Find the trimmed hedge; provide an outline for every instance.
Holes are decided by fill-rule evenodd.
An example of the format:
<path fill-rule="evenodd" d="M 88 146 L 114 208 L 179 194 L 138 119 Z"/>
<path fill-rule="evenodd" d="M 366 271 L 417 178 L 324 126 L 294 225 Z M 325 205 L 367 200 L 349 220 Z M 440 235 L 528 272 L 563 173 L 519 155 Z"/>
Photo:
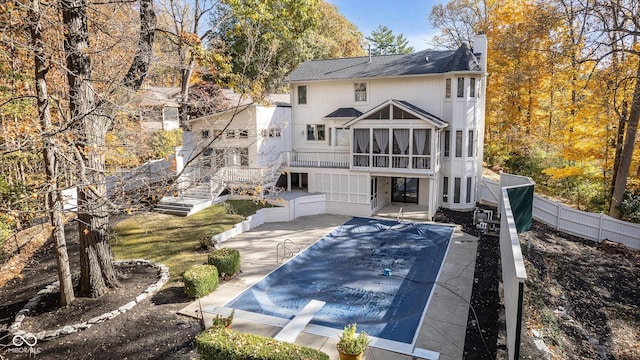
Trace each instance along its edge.
<path fill-rule="evenodd" d="M 208 264 L 216 266 L 220 274 L 224 274 L 228 276 L 234 275 L 239 272 L 240 268 L 240 254 L 237 249 L 229 248 L 224 248 L 212 251 L 208 256 Z"/>
<path fill-rule="evenodd" d="M 213 327 L 201 333 L 196 339 L 198 352 L 203 360 L 234 360 L 238 359 L 251 360 L 329 360 L 329 356 L 325 353 L 317 350 L 249 333 L 243 333 L 228 329 L 219 326 Z"/>
<path fill-rule="evenodd" d="M 212 265 L 194 265 L 183 274 L 183 278 L 185 289 L 185 293 L 192 298 L 198 298 L 210 293 L 218 287 L 218 279 L 219 277 L 217 268 Z"/>

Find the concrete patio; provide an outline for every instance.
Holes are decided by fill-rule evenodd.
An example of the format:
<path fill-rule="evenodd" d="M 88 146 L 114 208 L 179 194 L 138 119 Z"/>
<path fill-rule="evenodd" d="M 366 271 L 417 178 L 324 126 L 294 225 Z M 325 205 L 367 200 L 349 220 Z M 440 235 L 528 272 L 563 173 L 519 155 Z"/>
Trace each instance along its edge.
<path fill-rule="evenodd" d="M 240 250 L 242 261 L 242 274 L 231 280 L 222 284 L 212 293 L 192 303 L 179 312 L 185 315 L 196 317 L 203 315 L 207 327 L 211 326 L 211 322 L 216 308 L 221 306 L 261 279 L 280 265 L 276 252 L 277 245 L 288 239 L 298 245 L 302 250 L 329 233 L 336 227 L 347 221 L 351 217 L 334 215 L 321 215 L 300 218 L 291 222 L 267 223 L 224 242 L 220 247 L 232 247 Z M 463 355 L 469 301 L 472 291 L 477 243 L 478 239 L 457 229 L 454 233 L 453 238 L 427 311 L 419 331 L 415 347 L 439 353 L 439 358 L 444 360 L 461 359 Z M 338 359 L 336 348 L 338 329 L 334 334 L 316 335 L 303 331 L 297 338 L 295 343 L 317 349 L 329 354 L 331 359 Z M 244 318 L 236 313 L 232 329 L 272 337 L 279 333 L 282 327 L 270 325 Z M 408 355 L 381 349 L 373 345 L 365 352 L 365 359 L 409 360 L 422 358 L 416 353 Z M 426 221 L 426 212 L 424 208 L 402 204 L 405 221 Z M 396 219 L 400 205 L 392 204 L 383 208 L 376 216 Z"/>

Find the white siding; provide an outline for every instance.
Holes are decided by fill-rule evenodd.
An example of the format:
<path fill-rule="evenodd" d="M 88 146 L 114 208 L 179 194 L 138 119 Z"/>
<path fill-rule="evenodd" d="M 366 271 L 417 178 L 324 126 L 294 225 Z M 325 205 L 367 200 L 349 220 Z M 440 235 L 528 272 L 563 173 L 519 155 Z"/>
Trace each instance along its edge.
<path fill-rule="evenodd" d="M 293 146 L 296 151 L 314 151 L 329 150 L 328 135 L 326 140 L 321 142 L 306 141 L 306 124 L 325 124 L 327 128 L 337 126 L 334 121 L 322 119 L 327 115 L 339 108 L 352 107 L 364 113 L 374 107 L 390 99 L 405 100 L 439 117 L 443 117 L 442 98 L 444 91 L 442 76 L 412 78 L 368 80 L 368 86 L 367 103 L 355 102 L 354 95 L 354 84 L 357 80 L 350 81 L 320 82 L 307 83 L 308 104 L 299 106 L 293 105 L 292 116 L 294 120 L 293 135 Z"/>
<path fill-rule="evenodd" d="M 291 114 L 291 108 L 287 107 L 265 106 L 258 106 L 256 109 L 256 126 L 257 140 L 255 148 L 257 152 L 257 167 L 270 166 L 277 160 L 281 152 L 291 151 L 291 126 L 290 122 Z M 269 130 L 273 129 L 279 129 L 280 133 L 280 137 L 269 137 Z M 263 136 L 262 130 L 267 130 L 267 137 Z"/>

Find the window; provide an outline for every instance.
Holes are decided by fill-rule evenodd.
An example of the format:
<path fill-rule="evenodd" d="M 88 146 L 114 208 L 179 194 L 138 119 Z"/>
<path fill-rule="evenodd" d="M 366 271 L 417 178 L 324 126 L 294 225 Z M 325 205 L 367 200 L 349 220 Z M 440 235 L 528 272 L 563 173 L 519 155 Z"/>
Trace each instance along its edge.
<path fill-rule="evenodd" d="M 166 107 L 162 109 L 163 113 L 163 120 L 166 121 L 178 121 L 178 108 Z"/>
<path fill-rule="evenodd" d="M 373 129 L 373 153 L 378 154 L 389 154 L 389 129 Z"/>
<path fill-rule="evenodd" d="M 222 130 L 214 130 L 213 132 L 214 138 L 219 138 L 221 136 L 222 132 Z"/>
<path fill-rule="evenodd" d="M 431 145 L 431 129 L 413 129 L 413 155 L 430 155 Z"/>
<path fill-rule="evenodd" d="M 456 133 L 456 141 L 455 145 L 456 147 L 455 152 L 455 156 L 457 157 L 461 157 L 462 155 L 462 147 L 463 133 L 461 130 L 457 130 Z"/>
<path fill-rule="evenodd" d="M 444 155 L 445 157 L 449 157 L 450 155 L 450 131 L 448 130 L 445 131 L 444 148 Z"/>
<path fill-rule="evenodd" d="M 454 177 L 454 203 L 460 203 L 461 182 L 461 178 L 456 177 L 455 179 Z"/>
<path fill-rule="evenodd" d="M 306 105 L 307 103 L 307 87 L 306 85 L 302 85 L 297 87 L 298 91 L 297 93 L 298 97 L 298 104 L 301 105 Z"/>
<path fill-rule="evenodd" d="M 466 180 L 466 203 L 471 203 L 472 185 L 472 179 L 471 177 L 467 177 Z"/>
<path fill-rule="evenodd" d="M 268 138 L 268 129 L 262 129 L 261 132 L 261 136 L 266 138 L 267 136 Z"/>
<path fill-rule="evenodd" d="M 457 97 L 459 98 L 463 98 L 464 96 L 464 78 L 458 78 L 457 81 Z"/>
<path fill-rule="evenodd" d="M 410 129 L 393 129 L 393 154 L 405 155 L 409 155 L 409 135 Z"/>
<path fill-rule="evenodd" d="M 355 101 L 358 102 L 366 102 L 367 100 L 367 84 L 365 83 L 355 83 Z"/>
<path fill-rule="evenodd" d="M 472 98 L 473 98 L 477 95 L 475 95 L 476 91 L 476 78 L 470 78 L 470 92 L 469 96 Z"/>
<path fill-rule="evenodd" d="M 225 166 L 225 149 L 215 149 L 214 158 L 215 165 L 218 167 L 222 167 Z"/>
<path fill-rule="evenodd" d="M 324 141 L 325 139 L 325 125 L 307 125 L 307 140 L 310 141 Z"/>
<path fill-rule="evenodd" d="M 469 130 L 468 135 L 468 151 L 467 156 L 469 157 L 473 157 L 474 155 L 474 132 L 473 130 Z"/>
<path fill-rule="evenodd" d="M 446 84 L 445 97 L 447 98 L 451 98 L 451 79 L 449 78 L 446 79 Z"/>
<path fill-rule="evenodd" d="M 239 137 L 242 138 L 248 138 L 248 131 L 246 130 L 241 130 L 239 133 Z"/>
<path fill-rule="evenodd" d="M 448 177 L 444 177 L 443 180 L 443 197 L 442 201 L 444 202 L 448 202 L 449 201 L 448 197 L 449 193 L 449 179 Z"/>
<path fill-rule="evenodd" d="M 227 138 L 234 138 L 235 136 L 235 130 L 231 129 L 226 131 L 225 136 Z"/>
<path fill-rule="evenodd" d="M 240 162 L 241 166 L 249 167 L 249 163 L 248 148 L 241 148 L 239 152 L 240 154 Z"/>
<path fill-rule="evenodd" d="M 336 128 L 336 146 L 348 146 L 350 141 L 349 140 L 350 136 L 349 131 L 348 129 L 340 128 Z"/>
<path fill-rule="evenodd" d="M 353 151 L 354 153 L 367 154 L 370 152 L 369 147 L 369 129 L 354 129 L 354 138 Z"/>
<path fill-rule="evenodd" d="M 202 130 L 201 133 L 201 137 L 204 139 L 209 138 L 210 134 L 209 130 Z"/>
<path fill-rule="evenodd" d="M 281 136 L 281 129 L 278 127 L 273 128 L 269 129 L 269 137 L 276 138 L 282 137 Z"/>
<path fill-rule="evenodd" d="M 203 157 L 203 166 L 206 168 L 211 168 L 211 160 L 210 155 L 212 154 L 213 150 L 212 148 L 208 147 L 204 149 L 202 153 Z"/>

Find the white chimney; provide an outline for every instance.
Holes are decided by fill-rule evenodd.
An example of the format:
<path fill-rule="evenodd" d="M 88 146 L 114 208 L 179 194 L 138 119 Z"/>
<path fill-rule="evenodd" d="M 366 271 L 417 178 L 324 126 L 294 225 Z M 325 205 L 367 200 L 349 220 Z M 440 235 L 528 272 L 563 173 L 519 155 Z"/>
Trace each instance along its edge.
<path fill-rule="evenodd" d="M 480 53 L 481 55 L 480 60 L 482 69 L 486 72 L 487 70 L 487 54 L 488 49 L 487 36 L 484 34 L 477 34 L 474 39 L 473 44 L 473 53 Z"/>

